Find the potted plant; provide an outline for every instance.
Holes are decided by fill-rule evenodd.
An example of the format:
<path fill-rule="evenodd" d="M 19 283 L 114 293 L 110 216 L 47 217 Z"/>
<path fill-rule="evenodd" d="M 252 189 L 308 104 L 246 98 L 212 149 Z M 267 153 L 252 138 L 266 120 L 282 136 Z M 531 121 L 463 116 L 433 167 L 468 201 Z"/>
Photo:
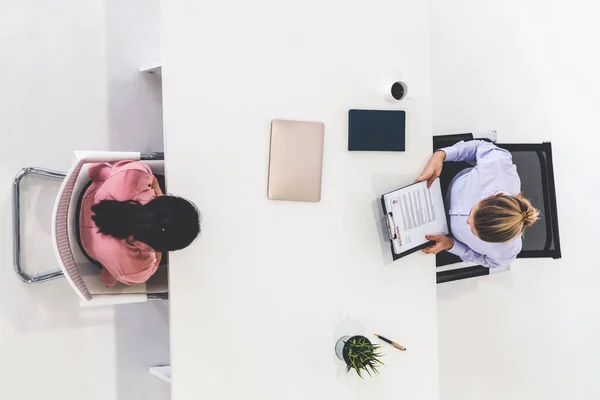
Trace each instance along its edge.
<path fill-rule="evenodd" d="M 368 338 L 360 335 L 354 336 L 345 336 L 340 338 L 336 344 L 335 351 L 338 358 L 346 363 L 346 373 L 353 369 L 362 379 L 364 370 L 371 376 L 378 373 L 377 368 L 384 364 L 379 360 L 382 355 L 379 350 L 382 346 L 372 344 Z"/>

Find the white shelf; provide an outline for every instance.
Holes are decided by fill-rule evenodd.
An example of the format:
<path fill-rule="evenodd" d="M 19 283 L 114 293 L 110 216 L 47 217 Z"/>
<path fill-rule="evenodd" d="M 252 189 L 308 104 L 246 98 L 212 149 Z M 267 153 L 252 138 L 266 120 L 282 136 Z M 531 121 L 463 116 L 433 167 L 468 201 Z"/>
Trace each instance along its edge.
<path fill-rule="evenodd" d="M 153 63 L 149 64 L 143 65 L 139 68 L 139 71 L 143 73 L 156 74 L 161 75 L 162 71 L 162 67 L 161 63 Z"/>
<path fill-rule="evenodd" d="M 170 384 L 171 382 L 171 367 L 172 366 L 168 365 L 166 366 L 150 367 L 149 370 L 150 374 L 151 374 L 166 382 Z"/>

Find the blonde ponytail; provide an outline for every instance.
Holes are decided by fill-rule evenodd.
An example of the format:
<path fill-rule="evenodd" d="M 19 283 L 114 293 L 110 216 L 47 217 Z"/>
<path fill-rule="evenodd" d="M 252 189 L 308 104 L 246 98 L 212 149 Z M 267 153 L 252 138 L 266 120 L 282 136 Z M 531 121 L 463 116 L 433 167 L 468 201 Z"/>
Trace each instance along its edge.
<path fill-rule="evenodd" d="M 522 213 L 523 220 L 524 224 L 524 228 L 532 226 L 539 218 L 539 210 L 533 207 L 529 200 L 525 199 L 520 195 L 516 197 L 520 203 L 521 209 L 526 209 Z"/>
<path fill-rule="evenodd" d="M 479 238 L 486 242 L 501 243 L 509 241 L 520 235 L 523 235 L 526 228 L 532 225 L 539 219 L 539 212 L 536 208 L 532 206 L 529 200 L 525 199 L 520 195 L 516 196 L 499 195 L 489 197 L 481 201 L 478 205 L 474 215 L 474 227 Z"/>

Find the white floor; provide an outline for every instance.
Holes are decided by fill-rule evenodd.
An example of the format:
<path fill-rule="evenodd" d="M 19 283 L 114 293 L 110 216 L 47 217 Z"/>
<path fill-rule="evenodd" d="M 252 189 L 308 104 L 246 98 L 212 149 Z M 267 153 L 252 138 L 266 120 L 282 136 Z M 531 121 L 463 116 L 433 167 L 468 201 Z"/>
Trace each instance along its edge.
<path fill-rule="evenodd" d="M 2 398 L 11 399 L 162 400 L 170 398 L 170 386 L 147 373 L 148 367 L 169 362 L 168 339 L 168 307 L 166 303 L 153 303 L 82 311 L 64 279 L 32 287 L 21 283 L 12 270 L 11 179 L 23 166 L 43 166 L 61 170 L 68 168 L 73 149 L 104 149 L 149 151 L 162 149 L 162 128 L 160 86 L 155 76 L 140 76 L 137 70 L 140 64 L 147 64 L 159 59 L 158 40 L 157 0 L 52 0 L 5 0 L 0 4 L 0 181 L 4 182 L 0 194 L 0 216 L 5 223 L 0 227 L 0 250 L 4 255 L 4 265 L 0 270 L 0 373 L 2 380 Z M 33 272 L 56 268 L 50 244 L 49 231 L 50 214 L 57 184 L 51 181 L 26 179 L 23 203 L 25 218 L 23 231 L 26 269 Z"/>
<path fill-rule="evenodd" d="M 599 11 L 592 1 L 578 0 L 568 2 L 553 0 L 432 0 L 432 60 L 434 128 L 437 132 L 454 133 L 497 129 L 502 142 L 552 142 L 563 258 L 559 260 L 519 260 L 513 264 L 511 272 L 446 284 L 438 285 L 438 310 L 441 400 L 499 400 L 510 399 L 583 400 L 600 398 L 600 346 L 598 342 L 600 320 L 598 316 L 600 265 L 595 254 L 597 228 L 600 224 L 600 215 L 597 211 L 600 176 L 597 159 L 598 113 L 600 106 L 600 57 L 595 50 L 600 28 L 596 20 Z"/>

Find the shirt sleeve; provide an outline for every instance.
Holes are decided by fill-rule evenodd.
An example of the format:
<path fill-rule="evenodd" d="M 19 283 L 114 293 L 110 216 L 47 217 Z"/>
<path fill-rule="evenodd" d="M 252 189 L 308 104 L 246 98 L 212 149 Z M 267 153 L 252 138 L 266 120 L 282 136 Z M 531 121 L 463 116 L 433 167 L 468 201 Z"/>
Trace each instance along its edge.
<path fill-rule="evenodd" d="M 159 262 L 156 256 L 156 252 L 152 250 L 148 251 L 139 251 L 134 254 L 125 252 L 121 255 L 109 255 L 107 259 L 99 260 L 105 266 L 101 272 L 101 279 L 106 287 L 112 287 L 118 282 L 128 285 L 133 285 L 146 282 L 156 271 L 159 265 Z"/>
<path fill-rule="evenodd" d="M 132 170 L 139 171 L 148 175 L 153 176 L 152 172 L 149 166 L 141 162 L 137 161 L 120 161 L 113 164 L 112 167 L 111 175 L 115 175 L 123 171 Z"/>
<path fill-rule="evenodd" d="M 103 182 L 101 187 L 96 191 L 95 198 L 96 202 L 107 199 L 122 201 L 135 200 L 145 204 L 153 199 L 156 195 L 152 186 L 154 176 L 148 166 L 140 162 L 126 161 L 121 161 L 110 166 L 109 177 Z M 106 175 L 105 170 L 101 174 Z"/>
<path fill-rule="evenodd" d="M 91 164 L 88 170 L 88 175 L 92 181 L 99 182 L 103 182 L 116 175 L 122 172 L 133 171 L 137 171 L 137 174 L 141 176 L 149 176 L 152 180 L 154 176 L 149 166 L 143 163 L 136 161 L 121 161 L 114 163 L 107 163 L 109 162 Z M 131 174 L 136 174 L 135 172 Z"/>
<path fill-rule="evenodd" d="M 453 254 L 459 257 L 464 261 L 469 262 L 473 262 L 488 268 L 493 269 L 505 269 L 507 265 L 516 259 L 516 254 L 508 259 L 504 260 L 497 260 L 487 256 L 481 254 L 474 251 L 464 244 L 454 238 L 454 246 L 448 251 Z"/>
<path fill-rule="evenodd" d="M 511 153 L 498 147 L 494 144 L 489 142 L 478 140 L 473 140 L 468 142 L 462 141 L 452 146 L 440 149 L 446 153 L 445 161 L 452 162 L 459 161 L 483 163 L 505 160 L 512 162 L 512 157 Z"/>
<path fill-rule="evenodd" d="M 119 276 L 115 279 L 127 285 L 133 285 L 143 283 L 147 281 L 156 271 L 158 267 L 158 263 L 156 263 L 150 267 L 140 271 L 133 273 Z"/>
<path fill-rule="evenodd" d="M 92 181 L 96 182 L 100 181 L 101 182 L 106 181 L 110 177 L 113 167 L 112 163 L 94 163 L 89 167 L 88 171 L 88 175 Z"/>
<path fill-rule="evenodd" d="M 117 282 L 116 278 L 112 275 L 110 273 L 106 268 L 102 268 L 100 276 L 101 276 L 101 280 L 106 287 L 109 288 L 113 287 Z"/>

